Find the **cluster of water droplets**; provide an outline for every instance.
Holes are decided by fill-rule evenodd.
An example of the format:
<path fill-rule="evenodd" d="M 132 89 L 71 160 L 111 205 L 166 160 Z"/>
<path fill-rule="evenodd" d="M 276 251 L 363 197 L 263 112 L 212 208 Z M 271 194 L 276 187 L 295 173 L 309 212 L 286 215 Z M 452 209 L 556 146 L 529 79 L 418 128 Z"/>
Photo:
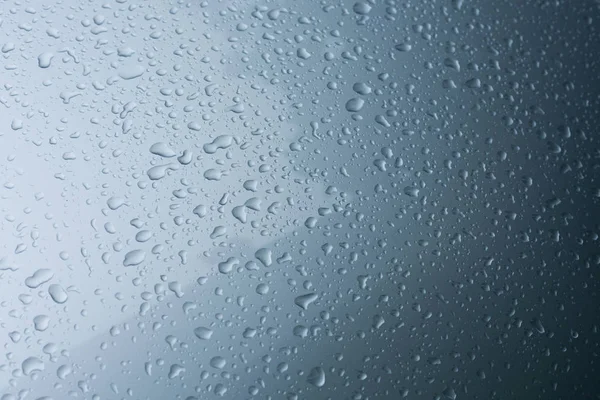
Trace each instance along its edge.
<path fill-rule="evenodd" d="M 598 51 L 593 42 L 599 6 L 552 1 L 515 4 L 469 0 L 300 2 L 71 1 L 6 3 L 0 13 L 0 109 L 0 156 L 4 181 L 1 190 L 2 233 L 0 319 L 4 354 L 0 362 L 0 400 L 113 399 L 410 399 L 558 398 L 591 396 L 598 337 L 596 310 L 600 187 L 598 183 L 597 90 Z"/>

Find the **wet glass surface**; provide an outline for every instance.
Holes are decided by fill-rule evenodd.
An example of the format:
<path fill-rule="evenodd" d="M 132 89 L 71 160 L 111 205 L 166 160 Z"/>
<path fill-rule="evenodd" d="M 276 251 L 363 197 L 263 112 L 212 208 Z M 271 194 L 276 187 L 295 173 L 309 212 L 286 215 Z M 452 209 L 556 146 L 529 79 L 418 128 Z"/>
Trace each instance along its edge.
<path fill-rule="evenodd" d="M 600 151 L 598 135 L 600 96 L 599 3 L 595 1 L 375 0 L 343 1 L 132 1 L 42 1 L 4 2 L 0 10 L 0 158 L 1 162 L 0 353 L 0 400 L 211 399 L 598 399 L 598 270 L 600 266 Z"/>

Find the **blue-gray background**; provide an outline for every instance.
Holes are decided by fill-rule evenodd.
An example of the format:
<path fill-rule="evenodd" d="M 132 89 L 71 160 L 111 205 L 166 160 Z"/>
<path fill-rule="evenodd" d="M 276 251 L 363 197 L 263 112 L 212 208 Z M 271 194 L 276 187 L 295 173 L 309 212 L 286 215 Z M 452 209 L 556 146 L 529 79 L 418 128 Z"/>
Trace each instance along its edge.
<path fill-rule="evenodd" d="M 600 214 L 600 148 L 598 142 L 600 95 L 599 4 L 595 1 L 503 1 L 470 0 L 386 1 L 135 1 L 4 2 L 0 10 L 0 129 L 2 254 L 0 264 L 1 399 L 381 399 L 593 399 L 598 397 L 598 286 Z"/>

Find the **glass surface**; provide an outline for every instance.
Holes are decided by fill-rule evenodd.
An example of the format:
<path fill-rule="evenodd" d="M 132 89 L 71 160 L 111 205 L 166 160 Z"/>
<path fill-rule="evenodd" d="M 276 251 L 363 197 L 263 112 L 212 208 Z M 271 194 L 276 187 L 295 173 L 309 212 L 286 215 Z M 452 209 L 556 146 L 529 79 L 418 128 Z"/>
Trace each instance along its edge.
<path fill-rule="evenodd" d="M 0 335 L 0 400 L 243 399 L 299 400 L 440 399 L 598 399 L 600 225 L 600 38 L 598 1 L 384 0 L 334 1 L 168 1 L 164 0 L 48 1 L 5 1 L 0 8 L 0 155 L 1 172 Z"/>

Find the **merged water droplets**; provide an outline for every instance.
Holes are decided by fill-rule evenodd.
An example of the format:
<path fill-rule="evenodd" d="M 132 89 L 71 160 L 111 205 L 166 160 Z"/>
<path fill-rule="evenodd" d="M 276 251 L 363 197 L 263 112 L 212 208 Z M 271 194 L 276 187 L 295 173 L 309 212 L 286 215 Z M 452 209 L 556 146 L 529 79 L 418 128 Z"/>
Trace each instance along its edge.
<path fill-rule="evenodd" d="M 324 371 L 322 367 L 313 367 L 315 368 L 311 369 L 309 374 L 307 378 L 307 382 L 314 386 L 319 388 L 325 385 L 326 381 L 325 371 Z"/>
<path fill-rule="evenodd" d="M 25 279 L 25 283 L 30 289 L 35 289 L 39 287 L 53 278 L 54 274 L 51 269 L 44 268 L 40 268 L 33 273 L 33 275 Z"/>
<path fill-rule="evenodd" d="M 66 302 L 68 299 L 68 295 L 61 285 L 57 284 L 53 284 L 48 287 L 48 292 L 53 301 L 58 304 L 62 304 Z"/>
<path fill-rule="evenodd" d="M 136 266 L 142 263 L 145 259 L 146 255 L 145 251 L 138 249 L 127 252 L 123 260 L 123 265 L 127 267 L 132 266 Z"/>

